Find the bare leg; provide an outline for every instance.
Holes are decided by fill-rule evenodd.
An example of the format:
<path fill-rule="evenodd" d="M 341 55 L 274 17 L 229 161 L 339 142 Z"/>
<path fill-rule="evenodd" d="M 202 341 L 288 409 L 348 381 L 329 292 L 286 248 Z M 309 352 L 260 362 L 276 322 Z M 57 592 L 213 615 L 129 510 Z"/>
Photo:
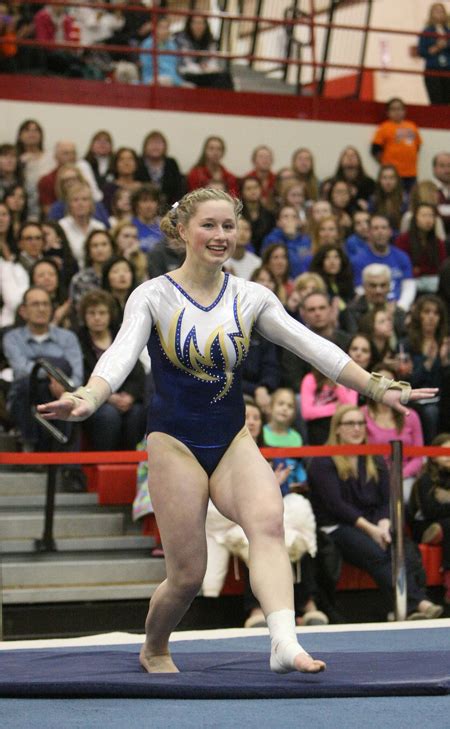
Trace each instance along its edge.
<path fill-rule="evenodd" d="M 145 626 L 146 638 L 140 654 L 141 665 L 149 672 L 174 672 L 178 671 L 170 656 L 168 645 L 170 634 L 183 617 L 200 588 L 206 568 L 206 549 L 205 522 L 208 499 L 208 476 L 186 447 L 171 437 L 160 433 L 152 433 L 148 440 L 149 464 L 149 486 L 164 550 L 167 576 L 152 596 Z"/>
<path fill-rule="evenodd" d="M 249 541 L 249 567 L 252 590 L 259 601 L 271 628 L 270 622 L 277 625 L 277 635 L 289 634 L 289 661 L 282 661 L 284 670 L 296 670 L 317 673 L 325 668 L 325 664 L 312 658 L 298 646 L 298 655 L 292 657 L 296 651 L 291 641 L 297 642 L 295 630 L 292 571 L 284 542 L 283 517 L 283 505 L 279 486 L 268 463 L 263 458 L 247 430 L 243 429 L 236 437 L 211 477 L 210 482 L 211 497 L 216 506 L 225 516 L 239 524 L 244 530 Z M 277 619 L 270 620 L 271 615 L 277 615 L 282 612 L 281 622 Z M 273 646 L 273 631 L 271 632 Z"/>

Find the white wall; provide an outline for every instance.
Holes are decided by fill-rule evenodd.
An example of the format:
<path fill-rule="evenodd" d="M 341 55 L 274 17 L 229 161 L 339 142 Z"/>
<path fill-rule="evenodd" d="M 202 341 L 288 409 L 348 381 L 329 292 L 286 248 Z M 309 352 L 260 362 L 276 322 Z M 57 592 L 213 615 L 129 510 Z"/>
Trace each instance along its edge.
<path fill-rule="evenodd" d="M 406 68 L 422 71 L 424 67 L 424 61 L 419 57 L 414 59 L 410 54 L 410 47 L 417 45 L 418 35 L 397 35 L 385 33 L 370 33 L 366 61 L 368 66 L 383 66 L 383 58 L 387 61 L 386 72 L 377 72 L 375 79 L 375 101 L 385 101 L 394 96 L 400 96 L 407 103 L 428 104 L 428 98 L 426 93 L 422 75 L 395 74 L 389 71 L 389 67 Z M 432 0 L 376 0 L 373 4 L 371 26 L 414 31 L 414 33 L 420 32 L 425 26 Z M 447 9 L 450 15 L 450 2 L 443 2 Z"/>
<path fill-rule="evenodd" d="M 375 128 L 370 125 L 250 117 L 146 110 L 132 110 L 76 105 L 61 105 L 50 103 L 12 102 L 0 100 L 0 113 L 1 125 L 0 142 L 14 142 L 19 124 L 26 118 L 36 118 L 45 130 L 46 148 L 51 149 L 57 140 L 70 139 L 75 141 L 80 155 L 84 154 L 92 134 L 100 128 L 111 130 L 116 146 L 128 145 L 140 152 L 143 136 L 154 128 L 162 130 L 169 140 L 170 154 L 177 158 L 183 171 L 187 171 L 197 160 L 204 139 L 211 134 L 222 136 L 227 144 L 226 166 L 238 175 L 244 175 L 250 168 L 251 151 L 258 144 L 268 144 L 275 152 L 275 170 L 288 164 L 293 150 L 300 146 L 310 147 L 315 157 L 317 172 L 321 179 L 334 171 L 340 150 L 349 143 L 356 146 L 362 155 L 368 172 L 376 175 L 376 166 L 369 153 L 370 141 Z M 432 156 L 437 152 L 450 147 L 448 130 L 424 129 L 422 133 L 425 142 L 421 155 L 419 175 L 424 179 L 430 176 Z"/>
<path fill-rule="evenodd" d="M 392 34 L 385 32 L 376 33 L 369 30 L 365 64 L 370 67 L 386 67 L 385 71 L 375 73 L 375 101 L 385 101 L 394 96 L 401 96 L 406 103 L 427 104 L 428 100 L 423 81 L 422 71 L 424 67 L 423 58 L 411 56 L 411 46 L 417 46 L 418 34 L 425 26 L 432 0 L 373 0 L 370 27 L 412 31 L 411 35 Z M 352 26 L 361 26 L 365 24 L 366 12 L 366 1 L 338 7 L 334 15 L 334 22 L 347 27 L 332 30 L 328 61 L 335 64 L 358 65 L 363 38 L 363 31 L 351 31 Z M 285 46 L 285 34 L 280 28 L 261 34 L 257 50 L 260 55 L 281 55 Z M 266 17 L 282 18 L 284 9 L 291 4 L 288 0 L 274 0 L 264 4 Z M 315 27 L 315 59 L 321 61 L 326 34 L 325 28 Z M 328 3 L 321 0 L 314 0 L 316 12 L 315 22 L 328 23 Z M 327 69 L 327 80 L 351 75 L 352 71 L 344 69 Z M 308 41 L 309 33 L 305 26 L 299 26 L 294 34 L 299 40 Z M 307 85 L 312 79 L 312 67 L 304 66 L 302 70 L 302 83 Z M 389 68 L 403 68 L 418 71 L 417 75 L 392 73 Z M 310 0 L 300 0 L 298 7 L 308 15 L 311 7 Z M 303 61 L 312 61 L 311 49 L 307 46 L 303 51 Z M 293 66 L 289 75 L 290 82 L 295 84 L 296 70 Z M 444 2 L 450 16 L 450 1 Z M 260 63 L 258 67 L 263 68 L 268 64 Z M 249 5 L 245 12 L 252 12 Z"/>

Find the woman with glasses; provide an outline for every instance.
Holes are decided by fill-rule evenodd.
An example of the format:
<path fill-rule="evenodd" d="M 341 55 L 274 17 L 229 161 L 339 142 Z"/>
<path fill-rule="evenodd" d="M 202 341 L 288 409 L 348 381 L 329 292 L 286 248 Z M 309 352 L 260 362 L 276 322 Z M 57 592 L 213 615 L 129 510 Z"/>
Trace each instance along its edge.
<path fill-rule="evenodd" d="M 389 516 L 389 482 L 387 468 L 382 459 L 366 456 L 337 455 L 332 457 L 318 457 L 312 459 L 308 474 L 313 508 L 319 528 L 328 534 L 340 551 L 345 561 L 367 571 L 379 586 L 388 611 L 393 609 L 391 538 L 391 526 Z M 429 601 L 426 596 L 424 570 L 413 545 L 409 540 L 405 541 L 407 581 L 407 602 L 408 620 L 439 618 L 443 611 L 442 607 Z M 328 445 L 347 445 L 358 446 L 366 443 L 366 421 L 362 409 L 351 405 L 344 405 L 337 409 L 331 421 Z"/>

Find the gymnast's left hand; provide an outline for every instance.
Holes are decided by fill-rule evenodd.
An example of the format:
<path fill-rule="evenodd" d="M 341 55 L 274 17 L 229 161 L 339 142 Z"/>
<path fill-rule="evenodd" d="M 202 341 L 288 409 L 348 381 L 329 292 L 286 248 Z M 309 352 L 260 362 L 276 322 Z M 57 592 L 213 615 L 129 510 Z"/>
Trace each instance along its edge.
<path fill-rule="evenodd" d="M 59 420 L 82 421 L 88 418 L 94 411 L 93 407 L 88 403 L 80 398 L 65 397 L 65 392 L 58 400 L 41 404 L 37 406 L 38 413 L 45 419 L 50 420 L 56 419 Z"/>
<path fill-rule="evenodd" d="M 390 389 L 385 392 L 382 401 L 384 404 L 388 405 L 393 409 L 405 415 L 409 414 L 408 408 L 400 402 L 400 398 L 401 394 L 400 390 L 396 390 Z M 433 398 L 437 396 L 439 392 L 439 388 L 420 388 L 411 390 L 408 403 L 415 402 L 421 400 L 425 400 Z"/>

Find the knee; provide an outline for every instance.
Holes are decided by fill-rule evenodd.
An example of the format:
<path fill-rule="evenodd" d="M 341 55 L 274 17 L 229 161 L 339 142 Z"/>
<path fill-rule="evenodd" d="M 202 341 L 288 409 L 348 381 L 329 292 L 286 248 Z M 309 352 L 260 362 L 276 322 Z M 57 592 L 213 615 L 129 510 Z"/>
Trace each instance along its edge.
<path fill-rule="evenodd" d="M 206 564 L 200 566 L 179 568 L 168 580 L 171 586 L 177 593 L 187 599 L 194 599 L 196 595 L 200 592 L 206 570 Z"/>
<path fill-rule="evenodd" d="M 277 509 L 276 507 L 272 509 L 260 511 L 250 522 L 246 530 L 249 541 L 256 538 L 261 538 L 279 540 L 284 541 L 284 533 L 283 512 L 283 508 Z"/>

